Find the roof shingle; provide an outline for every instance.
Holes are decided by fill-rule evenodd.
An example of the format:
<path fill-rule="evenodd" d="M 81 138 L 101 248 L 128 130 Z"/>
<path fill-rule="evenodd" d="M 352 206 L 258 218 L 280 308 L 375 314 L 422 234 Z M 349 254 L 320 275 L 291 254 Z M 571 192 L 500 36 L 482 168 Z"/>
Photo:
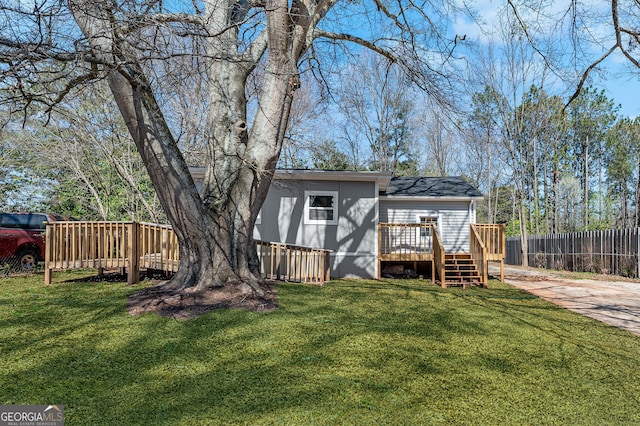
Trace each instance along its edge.
<path fill-rule="evenodd" d="M 390 182 L 386 192 L 382 192 L 381 195 L 394 196 L 423 197 L 453 197 L 476 198 L 483 198 L 483 194 L 461 177 L 393 177 Z"/>

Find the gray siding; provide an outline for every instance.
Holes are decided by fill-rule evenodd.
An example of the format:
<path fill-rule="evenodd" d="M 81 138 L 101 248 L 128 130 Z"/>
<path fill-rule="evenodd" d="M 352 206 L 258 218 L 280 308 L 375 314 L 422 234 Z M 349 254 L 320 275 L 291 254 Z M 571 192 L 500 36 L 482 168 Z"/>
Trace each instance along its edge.
<path fill-rule="evenodd" d="M 332 259 L 332 277 L 375 277 L 377 265 L 377 229 L 376 186 L 374 182 L 303 181 L 287 180 L 274 180 L 262 209 L 261 216 L 261 223 L 256 225 L 254 235 L 258 239 L 333 250 Z M 304 224 L 304 214 L 305 192 L 310 190 L 323 191 L 338 191 L 338 225 L 314 224 Z"/>
<path fill-rule="evenodd" d="M 469 201 L 403 201 L 384 199 L 380 199 L 380 222 L 397 223 L 418 223 L 418 216 L 429 216 L 438 217 L 440 232 L 446 252 L 469 252 L 470 228 Z"/>

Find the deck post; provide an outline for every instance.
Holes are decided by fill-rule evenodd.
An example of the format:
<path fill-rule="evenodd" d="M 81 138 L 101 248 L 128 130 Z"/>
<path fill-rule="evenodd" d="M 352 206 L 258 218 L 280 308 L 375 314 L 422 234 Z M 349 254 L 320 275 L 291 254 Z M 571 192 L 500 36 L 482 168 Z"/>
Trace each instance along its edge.
<path fill-rule="evenodd" d="M 435 263 L 432 259 L 431 263 L 432 277 L 432 284 L 434 284 L 435 286 L 436 280 Z"/>
<path fill-rule="evenodd" d="M 324 258 L 324 278 L 322 284 L 326 282 L 330 281 L 331 262 L 330 261 L 330 252 L 326 250 Z"/>
<path fill-rule="evenodd" d="M 377 275 L 377 279 L 381 279 L 382 259 L 381 261 L 382 245 L 382 226 L 379 222 L 377 226 L 378 242 L 377 252 L 378 260 Z M 639 255 L 639 271 L 640 271 L 640 254 Z M 639 248 L 639 253 L 640 253 L 640 249 Z M 640 248 L 640 244 L 639 242 L 639 246 Z M 639 276 L 640 276 L 640 272 L 639 272 Z"/>
<path fill-rule="evenodd" d="M 45 273 L 44 281 L 45 285 L 50 285 L 52 280 L 52 253 L 53 231 L 53 225 L 50 223 L 46 223 L 45 238 L 45 244 L 44 275 Z"/>
<path fill-rule="evenodd" d="M 132 222 L 127 225 L 128 231 L 128 245 L 127 247 L 129 264 L 128 275 L 128 285 L 132 285 L 139 282 L 140 267 L 139 262 L 140 255 L 138 252 L 138 222 Z"/>
<path fill-rule="evenodd" d="M 500 278 L 501 282 L 504 282 L 505 267 L 506 245 L 506 226 L 505 224 L 501 224 L 501 235 L 502 239 L 501 244 L 501 263 Z"/>

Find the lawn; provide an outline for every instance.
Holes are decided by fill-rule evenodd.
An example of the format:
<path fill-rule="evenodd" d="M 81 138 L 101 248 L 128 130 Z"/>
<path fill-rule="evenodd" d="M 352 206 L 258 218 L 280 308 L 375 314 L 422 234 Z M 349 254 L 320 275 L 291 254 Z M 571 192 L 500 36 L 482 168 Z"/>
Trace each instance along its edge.
<path fill-rule="evenodd" d="M 125 312 L 127 295 L 145 283 L 130 288 L 123 283 L 59 283 L 44 288 L 42 276 L 0 278 L 0 404 L 64 404 L 67 425 L 346 424 L 612 424 L 640 424 L 640 338 L 560 308 L 508 286 L 492 282 L 490 289 L 442 289 L 420 280 L 363 281 L 337 280 L 323 287 L 283 284 L 278 287 L 280 309 L 270 314 L 221 309 L 185 323 L 149 314 L 134 318 Z M 66 276 L 56 273 L 56 282 Z"/>

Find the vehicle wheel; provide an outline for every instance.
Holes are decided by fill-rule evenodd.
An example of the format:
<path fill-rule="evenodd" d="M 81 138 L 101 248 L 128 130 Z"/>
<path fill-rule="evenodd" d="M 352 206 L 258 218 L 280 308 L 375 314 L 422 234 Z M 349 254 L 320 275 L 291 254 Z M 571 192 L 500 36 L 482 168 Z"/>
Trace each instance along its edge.
<path fill-rule="evenodd" d="M 35 270 L 38 262 L 38 255 L 35 251 L 31 250 L 25 250 L 18 255 L 18 266 L 20 270 L 29 272 Z"/>

